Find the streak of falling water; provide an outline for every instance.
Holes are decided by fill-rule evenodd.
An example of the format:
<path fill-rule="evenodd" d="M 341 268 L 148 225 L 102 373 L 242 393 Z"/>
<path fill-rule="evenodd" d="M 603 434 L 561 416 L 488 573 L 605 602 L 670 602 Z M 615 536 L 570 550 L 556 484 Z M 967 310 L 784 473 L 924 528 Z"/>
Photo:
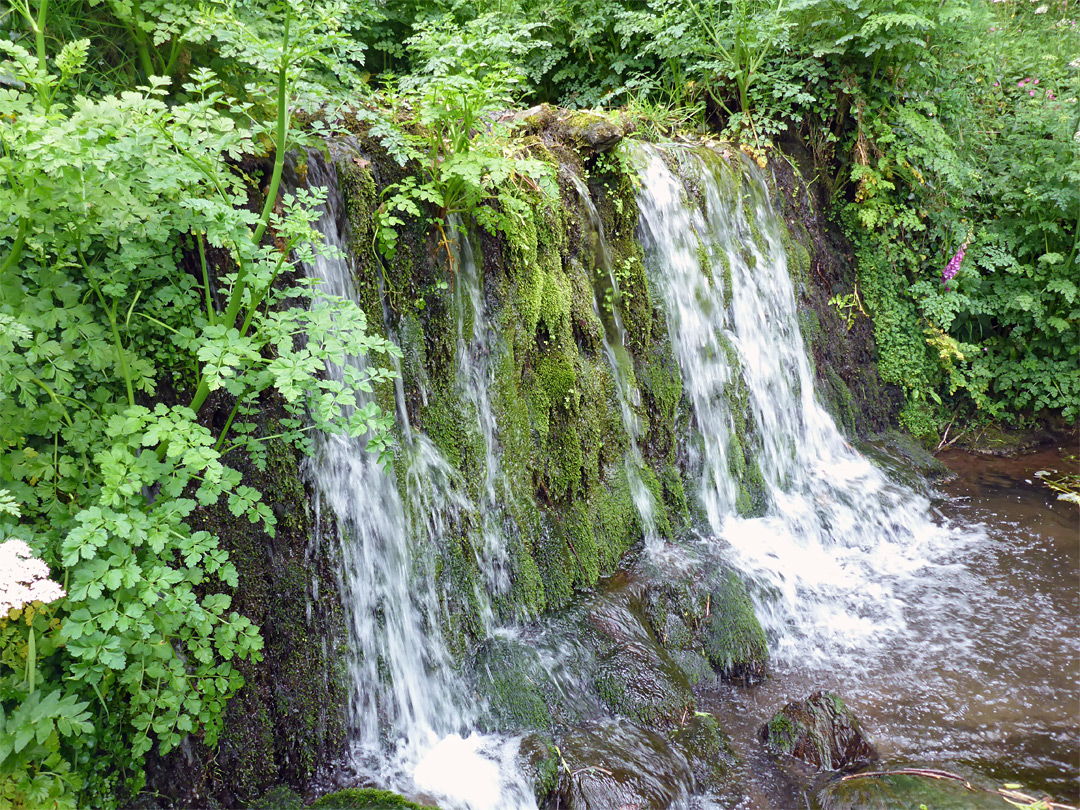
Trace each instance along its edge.
<path fill-rule="evenodd" d="M 495 354 L 500 350 L 495 329 L 487 320 L 483 292 L 483 279 L 469 235 L 454 217 L 449 223 L 449 229 L 457 234 L 455 241 L 454 302 L 457 360 L 455 382 L 460 399 L 471 408 L 484 450 L 484 470 L 479 492 L 478 512 L 481 522 L 481 547 L 478 551 L 478 560 L 488 591 L 476 594 L 486 613 L 486 625 L 491 628 L 490 594 L 507 593 L 510 585 L 506 543 L 506 524 L 511 519 L 507 510 L 515 497 L 502 473 L 496 421 L 490 395 L 494 386 Z"/>
<path fill-rule="evenodd" d="M 759 583 L 758 613 L 775 643 L 780 661 L 850 657 L 851 666 L 867 666 L 869 651 L 908 631 L 904 615 L 903 589 L 946 545 L 961 541 L 960 534 L 934 524 L 927 499 L 893 482 L 848 444 L 815 395 L 813 376 L 799 329 L 794 291 L 776 218 L 761 175 L 752 166 L 727 167 L 714 152 L 671 150 L 700 203 L 691 200 L 686 184 L 666 164 L 659 149 L 641 146 L 637 154 L 641 163 L 640 228 L 651 278 L 664 299 L 673 345 L 694 410 L 704 462 L 699 493 L 708 515 L 710 542 L 726 541 L 737 565 Z M 725 384 L 737 372 L 749 391 L 748 424 L 756 424 L 755 454 L 767 491 L 768 509 L 762 518 L 738 518 L 733 511 L 735 481 L 727 465 L 732 419 Z M 725 342 L 735 350 L 737 365 L 727 355 Z M 730 274 L 730 290 L 724 289 L 725 270 Z"/>
<path fill-rule="evenodd" d="M 601 294 L 593 297 L 594 311 L 604 327 L 604 350 L 614 378 L 623 426 L 629 438 L 630 450 L 626 468 L 631 494 L 642 525 L 646 548 L 652 552 L 658 551 L 663 542 L 656 529 L 655 506 L 652 495 L 641 476 L 641 470 L 645 464 L 639 444 L 641 424 L 638 414 L 641 404 L 641 394 L 634 378 L 633 361 L 627 347 L 627 336 L 620 309 L 621 294 L 613 264 L 610 249 L 599 214 L 586 186 L 577 174 L 570 174 L 587 218 L 595 272 L 600 284 Z"/>
<path fill-rule="evenodd" d="M 324 434 L 305 472 L 316 487 L 316 510 L 330 509 L 335 519 L 342 558 L 340 586 L 350 623 L 351 653 L 348 665 L 351 682 L 352 769 L 357 778 L 410 794 L 424 793 L 451 810 L 535 810 L 535 803 L 515 763 L 519 739 L 477 735 L 461 736 L 476 726 L 475 708 L 460 700 L 467 692 L 458 679 L 440 631 L 440 605 L 433 572 L 434 551 L 449 533 L 459 531 L 463 513 L 471 508 L 458 474 L 423 433 L 410 429 L 399 382 L 397 415 L 403 442 L 393 470 L 380 466 L 376 455 L 366 450 L 366 439 Z M 307 161 L 307 184 L 329 190 L 317 227 L 329 244 L 343 251 L 338 258 L 319 257 L 306 271 L 328 293 L 356 300 L 351 265 L 346 256 L 346 220 L 335 165 L 312 152 Z M 342 380 L 344 366 L 329 364 L 327 374 Z M 364 364 L 365 357 L 347 357 L 343 363 Z M 403 476 L 404 499 L 396 476 Z"/>

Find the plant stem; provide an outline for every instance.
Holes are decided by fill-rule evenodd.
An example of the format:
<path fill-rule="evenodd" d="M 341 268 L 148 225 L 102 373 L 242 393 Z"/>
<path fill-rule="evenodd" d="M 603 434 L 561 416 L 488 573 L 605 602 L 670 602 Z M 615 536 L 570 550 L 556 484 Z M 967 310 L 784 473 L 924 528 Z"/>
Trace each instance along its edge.
<path fill-rule="evenodd" d="M 215 309 L 213 305 L 213 298 L 209 278 L 207 258 L 202 234 L 196 233 L 195 235 L 199 256 L 205 296 L 205 300 L 208 322 L 212 325 L 217 324 L 217 317 Z"/>
<path fill-rule="evenodd" d="M 20 222 L 19 230 L 10 252 L 0 269 L 0 277 L 6 275 L 7 271 L 13 267 L 21 257 L 29 228 L 29 219 L 23 218 Z"/>
<path fill-rule="evenodd" d="M 144 18 L 139 0 L 134 0 L 132 5 L 133 21 L 132 32 L 135 39 L 138 54 L 144 74 L 144 78 L 149 79 L 155 72 L 152 58 L 146 38 L 146 33 L 143 27 L 144 23 Z"/>
<path fill-rule="evenodd" d="M 288 100 L 287 85 L 290 45 L 289 40 L 291 17 L 291 10 L 287 8 L 285 18 L 281 60 L 278 77 L 277 122 L 275 163 L 267 195 L 258 225 L 253 235 L 253 240 L 257 245 L 261 240 L 276 202 L 277 192 L 284 166 L 288 127 Z"/>

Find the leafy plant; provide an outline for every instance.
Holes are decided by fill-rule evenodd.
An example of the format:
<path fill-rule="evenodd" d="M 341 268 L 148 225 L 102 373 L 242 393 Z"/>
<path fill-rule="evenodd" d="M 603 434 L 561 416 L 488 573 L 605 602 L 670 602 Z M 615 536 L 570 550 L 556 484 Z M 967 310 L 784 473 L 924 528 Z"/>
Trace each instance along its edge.
<path fill-rule="evenodd" d="M 162 754 L 194 731 L 213 746 L 226 701 L 242 683 L 235 661 L 259 658 L 262 642 L 257 627 L 229 607 L 238 576 L 216 536 L 189 526 L 194 510 L 219 503 L 273 535 L 276 519 L 258 491 L 244 485 L 224 456 L 266 441 L 253 431 L 231 432 L 244 405 L 273 389 L 293 414 L 283 437 L 298 442 L 312 429 L 369 434 L 372 448 L 386 450 L 387 418 L 363 394 L 391 373 L 359 364 L 338 379 L 324 377 L 327 360 L 396 352 L 389 342 L 367 333 L 365 316 L 353 303 L 323 294 L 310 282 L 280 283 L 323 246 L 312 225 L 320 194 L 303 192 L 276 199 L 282 161 L 276 161 L 262 213 L 248 210 L 245 179 L 226 160 L 258 153 L 257 134 L 273 132 L 280 153 L 287 145 L 287 124 L 247 130 L 222 110 L 245 110 L 225 95 L 207 70 L 194 71 L 183 102 L 166 102 L 166 79 L 117 97 L 68 97 L 63 87 L 84 68 L 87 44 L 76 41 L 60 51 L 56 72 L 18 43 L 6 43 L 7 71 L 27 88 L 0 87 L 0 199 L 8 227 L 0 238 L 0 430 L 2 487 L 20 510 L 0 509 L 0 533 L 24 541 L 63 576 L 68 595 L 51 607 L 1 619 L 0 793 L 16 804 L 103 805 L 119 800 L 119 785 L 96 773 L 92 762 L 102 748 L 139 789 L 142 759 L 156 741 Z M 233 412 L 216 434 L 199 419 L 199 410 L 215 390 L 233 399 Z M 281 87 L 298 67 L 285 34 L 277 63 Z M 231 272 L 208 261 L 211 249 L 224 257 Z M 153 399 L 187 399 L 187 406 Z"/>

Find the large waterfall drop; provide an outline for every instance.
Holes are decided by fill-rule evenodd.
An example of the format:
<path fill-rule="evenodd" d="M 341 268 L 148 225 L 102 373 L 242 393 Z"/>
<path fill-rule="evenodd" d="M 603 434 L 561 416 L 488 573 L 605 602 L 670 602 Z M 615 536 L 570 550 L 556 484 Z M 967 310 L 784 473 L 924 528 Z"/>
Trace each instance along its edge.
<path fill-rule="evenodd" d="M 476 711 L 454 669 L 441 634 L 439 597 L 433 581 L 434 550 L 466 513 L 475 511 L 457 474 L 426 435 L 410 428 L 399 386 L 397 416 L 402 435 L 401 452 L 392 469 L 381 465 L 362 437 L 322 436 L 307 471 L 317 490 L 316 509 L 329 508 L 335 518 L 342 557 L 341 588 L 350 623 L 352 702 L 350 708 L 353 737 L 350 767 L 360 776 L 399 790 L 430 795 L 452 810 L 528 810 L 536 805 L 516 770 L 517 740 L 482 736 L 471 732 L 476 726 Z M 308 154 L 307 184 L 329 190 L 318 226 L 329 244 L 340 249 L 336 258 L 319 257 L 307 271 L 328 292 L 356 299 L 347 251 L 346 219 L 334 163 L 315 153 Z M 340 366 L 330 366 L 327 373 L 341 375 Z M 345 362 L 364 363 L 362 356 Z"/>
<path fill-rule="evenodd" d="M 800 331 L 796 288 L 762 172 L 742 159 L 699 148 L 626 146 L 639 172 L 637 237 L 643 252 L 655 342 L 664 344 L 665 371 L 682 377 L 677 421 L 690 427 L 674 440 L 693 525 L 680 537 L 663 537 L 656 453 L 648 441 L 647 364 L 630 350 L 616 270 L 599 213 L 584 182 L 572 172 L 583 249 L 543 272 L 578 272 L 589 263 L 593 298 L 581 320 L 576 368 L 605 379 L 605 420 L 622 431 L 605 463 L 619 471 L 625 508 L 636 513 L 646 563 L 573 600 L 554 617 L 517 616 L 518 625 L 500 625 L 508 611 L 492 608 L 518 586 L 515 544 L 542 543 L 515 521 L 524 513 L 560 530 L 557 499 L 534 477 L 532 491 L 506 447 L 534 441 L 535 424 L 500 424 L 503 364 L 526 379 L 538 369 L 517 369 L 522 336 L 504 330 L 514 279 L 486 276 L 477 240 L 459 220 L 447 221 L 452 286 L 440 300 L 452 327 L 439 394 L 451 393 L 469 458 L 463 474 L 424 430 L 423 414 L 411 425 L 401 380 L 396 389 L 397 445 L 393 467 L 382 466 L 361 439 L 321 436 L 307 470 L 320 509 L 332 513 L 338 534 L 313 540 L 341 547 L 340 589 L 349 620 L 352 738 L 346 779 L 437 802 L 446 810 L 536 810 L 536 800 L 522 761 L 522 736 L 479 733 L 492 725 L 468 667 L 493 650 L 517 649 L 552 691 L 545 696 L 570 707 L 568 729 L 542 729 L 562 744 L 557 771 L 571 782 L 583 771 L 605 772 L 602 762 L 571 770 L 562 751 L 617 757 L 624 772 L 666 763 L 642 788 L 677 808 L 714 807 L 695 782 L 686 758 L 653 729 L 612 711 L 589 678 L 610 662 L 591 646 L 596 628 L 613 628 L 626 660 L 678 667 L 656 640 L 634 591 L 637 575 L 657 577 L 733 566 L 748 582 L 758 618 L 767 631 L 776 672 L 801 684 L 873 683 L 874 671 L 900 650 L 904 660 L 885 694 L 911 695 L 912 673 L 936 666 L 919 651 L 948 644 L 950 626 L 934 629 L 935 616 L 970 610 L 947 586 L 951 577 L 977 581 L 959 551 L 987 540 L 980 527 L 957 529 L 920 493 L 894 482 L 848 443 L 815 394 L 813 369 Z M 451 654 L 449 600 L 439 555 L 451 541 L 471 552 L 472 649 Z M 347 225 L 334 163 L 312 153 L 305 182 L 330 190 L 318 228 L 330 244 L 346 250 Z M 329 292 L 356 298 L 349 259 L 319 259 L 306 271 Z M 426 408 L 429 394 L 422 370 L 411 389 Z M 571 419 L 571 398 L 560 398 L 560 418 Z M 574 545 L 561 552 L 582 564 Z"/>
<path fill-rule="evenodd" d="M 666 305 L 671 339 L 694 410 L 698 436 L 699 495 L 708 517 L 707 534 L 728 547 L 732 561 L 759 584 L 758 613 L 775 641 L 779 657 L 834 657 L 844 650 L 866 653 L 870 645 L 904 632 L 902 581 L 927 563 L 928 547 L 945 545 L 953 535 L 932 522 L 928 500 L 891 481 L 846 441 L 815 395 L 813 374 L 799 328 L 795 293 L 774 214 L 761 173 L 750 165 L 729 165 L 711 151 L 678 149 L 667 155 L 678 162 L 683 178 L 670 169 L 659 149 L 641 146 L 640 228 L 649 272 Z M 749 442 L 768 497 L 764 517 L 740 518 L 735 510 L 738 482 L 730 471 L 734 440 Z M 731 386 L 742 384 L 748 393 L 746 400 L 731 395 Z"/>

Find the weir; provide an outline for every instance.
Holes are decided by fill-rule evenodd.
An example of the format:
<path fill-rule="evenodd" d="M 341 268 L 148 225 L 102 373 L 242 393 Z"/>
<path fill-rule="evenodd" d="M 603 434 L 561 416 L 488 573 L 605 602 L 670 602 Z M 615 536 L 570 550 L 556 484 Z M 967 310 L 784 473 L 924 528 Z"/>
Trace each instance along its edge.
<path fill-rule="evenodd" d="M 574 372 L 611 375 L 606 385 L 622 436 L 607 481 L 625 474 L 644 555 L 630 574 L 541 621 L 525 609 L 493 609 L 500 599 L 511 605 L 522 575 L 548 581 L 552 538 L 568 536 L 561 564 L 586 568 L 580 538 L 564 526 L 561 495 L 542 486 L 527 492 L 501 434 L 522 439 L 499 420 L 511 410 L 497 374 L 508 366 L 528 381 L 538 369 L 516 368 L 523 351 L 509 330 L 506 281 L 484 277 L 477 239 L 465 222 L 447 222 L 454 241 L 448 315 L 453 325 L 452 386 L 462 405 L 464 462 L 452 463 L 421 424 L 412 423 L 403 380 L 395 388 L 398 445 L 392 465 L 381 465 L 362 440 L 323 436 L 308 470 L 319 508 L 333 513 L 338 536 L 315 541 L 341 544 L 341 593 L 351 621 L 350 656 L 352 739 L 345 778 L 437 802 L 447 810 L 534 809 L 541 794 L 538 772 L 570 773 L 568 790 L 586 791 L 585 777 L 607 778 L 610 796 L 620 791 L 599 761 L 572 771 L 560 749 L 549 747 L 543 768 L 525 753 L 531 728 L 576 722 L 563 746 L 595 738 L 594 752 L 669 769 L 656 782 L 638 786 L 671 807 L 713 808 L 707 782 L 695 776 L 690 755 L 619 715 L 608 674 L 615 660 L 668 672 L 674 701 L 647 685 L 686 720 L 690 688 L 707 669 L 754 672 L 756 664 L 734 664 L 731 652 L 669 650 L 653 614 L 666 579 L 709 580 L 712 594 L 731 591 L 725 571 L 736 569 L 748 590 L 777 667 L 824 660 L 858 668 L 870 648 L 906 633 L 905 585 L 959 534 L 933 522 L 928 499 L 890 480 L 850 445 L 816 397 L 779 221 L 758 168 L 707 150 L 639 145 L 629 149 L 639 173 L 637 234 L 647 286 L 662 334 L 652 339 L 675 359 L 682 393 L 671 419 L 685 427 L 667 453 L 686 486 L 685 520 L 678 531 L 672 483 L 660 484 L 657 447 L 644 444 L 656 419 L 655 381 L 644 398 L 635 370 L 656 374 L 633 353 L 609 239 L 586 185 L 572 174 L 589 248 L 578 257 L 592 278 L 591 322 L 606 361 L 599 367 L 580 359 Z M 306 268 L 328 290 L 355 297 L 343 205 L 334 163 L 308 154 L 307 184 L 330 189 L 318 228 L 343 255 Z M 530 673 L 524 681 L 545 720 L 504 723 L 484 683 L 502 683 L 490 664 L 515 656 Z M 446 629 L 458 620 L 445 584 L 449 566 L 470 568 L 472 581 L 473 643 L 449 642 Z M 566 387 L 563 401 L 545 400 L 544 424 L 573 411 L 577 389 Z M 411 380 L 423 414 L 430 403 L 425 374 Z M 541 350 L 555 340 L 555 326 L 542 320 Z M 397 320 L 387 311 L 383 326 L 394 339 Z M 449 546 L 467 550 L 455 563 L 444 557 Z M 536 523 L 522 524 L 521 514 L 540 514 Z M 707 592 L 702 622 L 712 622 Z M 351 357 L 327 373 L 342 374 Z"/>

